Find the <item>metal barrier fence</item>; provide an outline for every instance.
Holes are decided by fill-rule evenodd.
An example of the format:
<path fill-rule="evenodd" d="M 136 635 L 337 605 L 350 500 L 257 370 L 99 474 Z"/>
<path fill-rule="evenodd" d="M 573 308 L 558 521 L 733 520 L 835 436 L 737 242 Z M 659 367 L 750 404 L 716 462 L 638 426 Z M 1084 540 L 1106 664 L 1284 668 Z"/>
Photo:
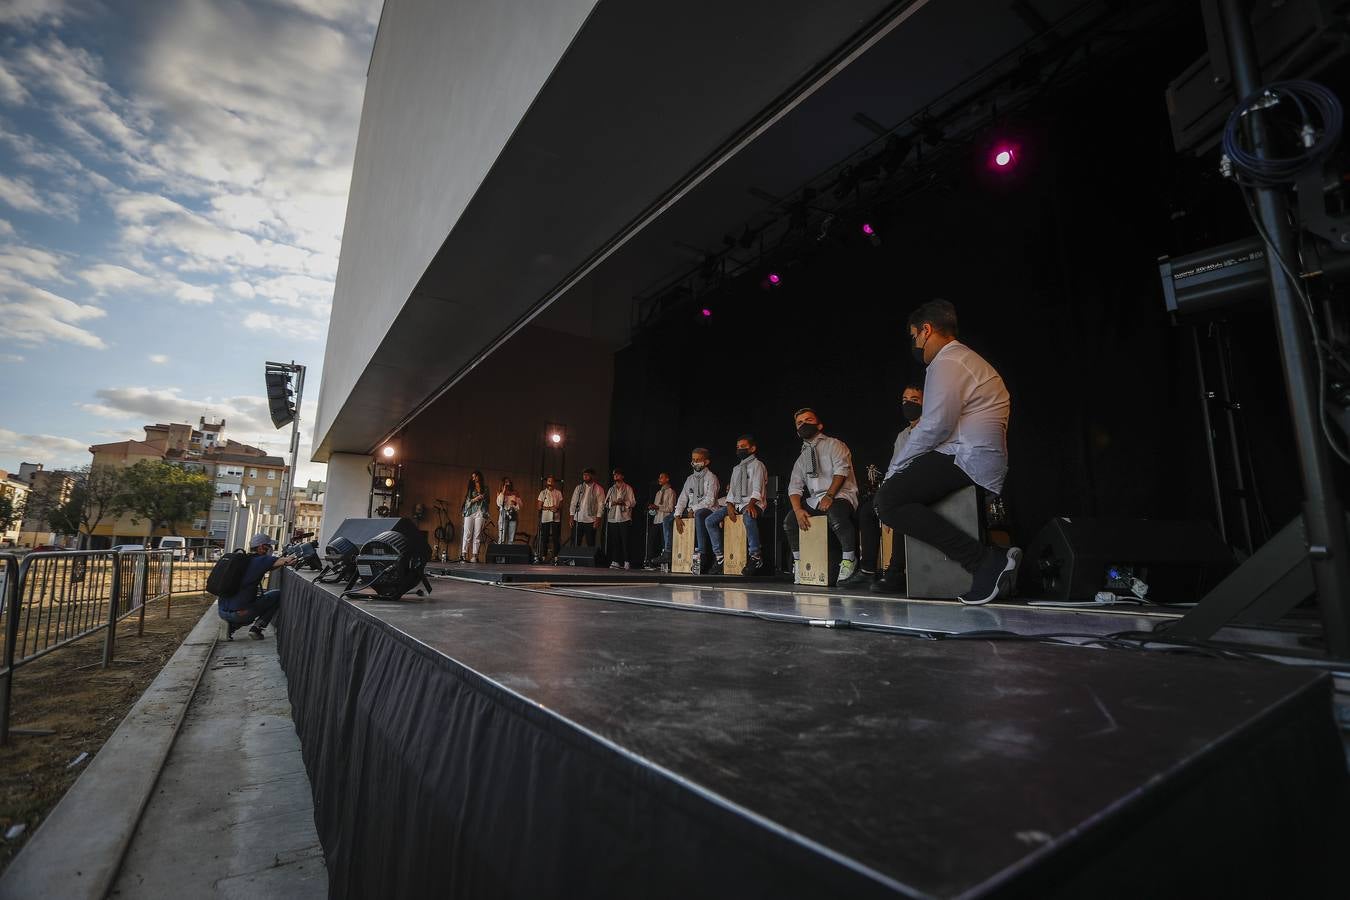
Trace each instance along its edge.
<path fill-rule="evenodd" d="M 4 636 L 0 666 L 0 745 L 8 743 L 11 691 L 15 670 L 47 654 L 103 630 L 104 636 L 102 667 L 110 666 L 114 658 L 118 624 L 134 613 L 138 614 L 137 634 L 143 633 L 146 606 L 163 600 L 166 618 L 171 615 L 173 592 L 203 591 L 206 575 L 189 570 L 178 580 L 172 551 L 160 551 L 72 551 L 31 553 L 19 560 L 15 554 L 0 554 L 0 567 L 4 573 L 0 615 Z"/>

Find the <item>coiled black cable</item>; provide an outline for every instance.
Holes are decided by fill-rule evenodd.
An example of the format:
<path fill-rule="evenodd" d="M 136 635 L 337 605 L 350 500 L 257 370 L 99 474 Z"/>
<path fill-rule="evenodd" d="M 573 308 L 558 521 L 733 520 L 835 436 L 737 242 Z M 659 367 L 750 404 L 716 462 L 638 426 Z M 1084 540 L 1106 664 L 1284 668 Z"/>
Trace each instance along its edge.
<path fill-rule="evenodd" d="M 1343 125 L 1343 107 L 1334 93 L 1318 83 L 1302 80 L 1272 82 L 1243 100 L 1231 112 L 1222 135 L 1222 148 L 1227 167 L 1231 163 L 1231 176 L 1242 185 L 1271 187 L 1292 184 L 1305 169 L 1326 159 L 1338 145 Z M 1287 101 L 1296 108 L 1300 122 L 1299 139 L 1301 151 L 1292 155 L 1259 157 L 1244 146 L 1242 119 L 1255 109 L 1276 106 Z M 1312 115 L 1314 111 L 1321 125 L 1320 134 Z"/>

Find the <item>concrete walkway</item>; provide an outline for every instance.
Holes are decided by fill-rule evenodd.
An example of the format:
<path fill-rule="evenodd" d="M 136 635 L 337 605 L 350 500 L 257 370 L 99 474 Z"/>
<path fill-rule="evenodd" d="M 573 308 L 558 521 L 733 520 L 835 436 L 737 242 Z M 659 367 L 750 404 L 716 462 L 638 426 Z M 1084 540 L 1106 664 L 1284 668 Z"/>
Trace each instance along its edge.
<path fill-rule="evenodd" d="M 272 633 L 263 641 L 252 641 L 242 629 L 233 642 L 224 641 L 224 628 L 122 865 L 111 896 L 143 898 L 220 897 L 259 898 L 325 898 L 328 878 L 313 820 L 312 799 Z"/>

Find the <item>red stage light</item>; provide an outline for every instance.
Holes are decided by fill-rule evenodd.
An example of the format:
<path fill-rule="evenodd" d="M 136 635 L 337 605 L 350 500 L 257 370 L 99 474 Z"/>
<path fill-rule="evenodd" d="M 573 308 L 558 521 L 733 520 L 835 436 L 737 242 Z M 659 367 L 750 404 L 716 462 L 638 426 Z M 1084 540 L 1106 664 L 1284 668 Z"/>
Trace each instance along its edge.
<path fill-rule="evenodd" d="M 995 166 L 1001 168 L 1006 168 L 1012 165 L 1016 159 L 1013 150 L 1005 147 L 997 150 L 993 158 Z"/>

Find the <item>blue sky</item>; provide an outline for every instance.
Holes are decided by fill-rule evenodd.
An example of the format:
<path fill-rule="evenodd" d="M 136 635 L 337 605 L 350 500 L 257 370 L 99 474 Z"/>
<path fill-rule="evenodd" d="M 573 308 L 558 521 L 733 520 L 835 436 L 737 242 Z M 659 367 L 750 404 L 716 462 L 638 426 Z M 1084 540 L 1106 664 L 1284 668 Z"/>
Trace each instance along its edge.
<path fill-rule="evenodd" d="M 0 0 L 0 469 L 15 471 L 22 460 L 53 466 L 87 463 L 89 444 L 143 436 L 139 426 L 150 421 L 194 421 L 203 414 L 225 417 L 227 435 L 283 454 L 290 436 L 268 422 L 262 372 L 265 359 L 294 360 L 310 366 L 303 415 L 309 420 L 317 395 L 366 69 L 382 0 Z M 323 466 L 304 464 L 300 477 L 322 477 Z M 302 423 L 301 457 L 306 458 L 310 438 Z"/>

